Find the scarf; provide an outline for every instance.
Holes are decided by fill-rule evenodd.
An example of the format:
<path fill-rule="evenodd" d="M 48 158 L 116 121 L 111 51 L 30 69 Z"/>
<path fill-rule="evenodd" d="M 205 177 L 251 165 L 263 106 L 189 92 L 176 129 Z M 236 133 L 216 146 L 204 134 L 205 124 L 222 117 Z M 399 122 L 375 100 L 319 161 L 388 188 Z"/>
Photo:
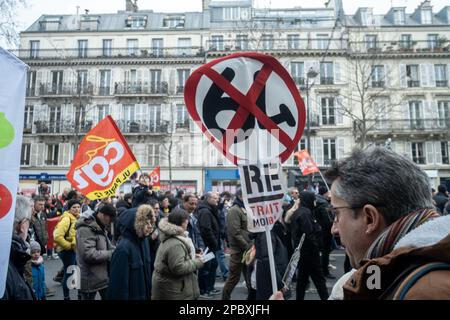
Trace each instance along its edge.
<path fill-rule="evenodd" d="M 390 253 L 394 248 L 398 241 L 411 231 L 431 219 L 438 217 L 440 216 L 435 209 L 431 209 L 418 209 L 402 217 L 391 225 L 385 230 L 380 235 L 373 243 L 367 252 L 364 260 L 368 260 L 380 257 Z"/>
<path fill-rule="evenodd" d="M 192 260 L 195 260 L 195 253 L 196 253 L 194 245 L 191 238 L 190 238 L 188 233 L 186 230 L 183 235 L 177 235 L 176 238 L 177 238 L 183 242 L 187 249 L 189 253 Z"/>
<path fill-rule="evenodd" d="M 32 264 L 38 267 L 43 264 L 44 261 L 42 256 L 38 256 L 40 257 L 36 260 L 31 259 Z"/>

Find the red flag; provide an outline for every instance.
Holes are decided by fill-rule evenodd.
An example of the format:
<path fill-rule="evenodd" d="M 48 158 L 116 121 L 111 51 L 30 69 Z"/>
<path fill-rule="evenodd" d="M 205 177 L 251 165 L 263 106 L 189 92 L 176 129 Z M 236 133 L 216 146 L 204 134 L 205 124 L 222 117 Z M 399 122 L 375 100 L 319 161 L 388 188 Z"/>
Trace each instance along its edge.
<path fill-rule="evenodd" d="M 98 125 L 88 132 L 80 144 L 69 171 L 66 175 L 72 186 L 92 200 L 104 198 L 115 195 L 117 188 L 129 178 L 135 171 L 139 169 L 139 165 L 120 131 L 111 116 L 108 116 L 97 124 Z"/>
<path fill-rule="evenodd" d="M 317 172 L 321 172 L 320 171 L 317 165 L 309 154 L 307 150 L 301 150 L 295 153 L 297 157 L 299 162 L 299 166 L 301 170 L 303 175 L 306 175 Z"/>
<path fill-rule="evenodd" d="M 160 178 L 160 166 L 158 166 L 150 173 L 150 177 L 153 189 L 153 190 L 157 190 L 156 191 L 161 189 Z"/>

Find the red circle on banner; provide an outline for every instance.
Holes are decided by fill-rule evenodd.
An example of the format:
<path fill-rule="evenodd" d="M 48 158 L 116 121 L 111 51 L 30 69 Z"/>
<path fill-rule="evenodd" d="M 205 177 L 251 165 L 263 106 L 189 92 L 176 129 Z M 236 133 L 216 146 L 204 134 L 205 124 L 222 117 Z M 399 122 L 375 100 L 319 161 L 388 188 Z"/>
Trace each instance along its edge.
<path fill-rule="evenodd" d="M 12 196 L 10 192 L 7 187 L 2 184 L 0 184 L 0 219 L 2 219 L 10 211 L 12 204 Z"/>
<path fill-rule="evenodd" d="M 240 128 L 247 120 L 252 115 L 257 122 L 263 125 L 265 130 L 272 132 L 271 130 L 276 130 L 280 135 L 276 137 L 286 149 L 278 155 L 282 163 L 287 160 L 302 136 L 306 120 L 306 115 L 304 103 L 294 81 L 286 69 L 273 57 L 268 55 L 257 53 L 235 53 L 223 58 L 217 59 L 210 62 L 195 70 L 186 82 L 184 95 L 187 108 L 192 118 L 213 145 L 232 162 L 237 165 L 238 157 L 228 152 L 230 142 L 225 141 L 224 136 L 220 141 L 215 137 L 211 133 L 199 114 L 196 99 L 199 82 L 204 76 L 208 78 L 233 100 L 238 106 L 234 115 L 227 129 L 235 130 Z M 260 96 L 263 90 L 267 91 L 266 95 L 277 95 L 277 90 L 266 90 L 266 83 L 272 72 L 278 75 L 286 89 L 288 90 L 294 100 L 297 111 L 297 117 L 295 120 L 296 129 L 295 134 L 292 138 L 285 132 L 257 105 L 256 101 Z M 246 58 L 253 59 L 261 63 L 262 67 L 259 72 L 247 94 L 244 94 L 222 75 L 215 71 L 212 67 L 221 62 L 238 58 Z"/>

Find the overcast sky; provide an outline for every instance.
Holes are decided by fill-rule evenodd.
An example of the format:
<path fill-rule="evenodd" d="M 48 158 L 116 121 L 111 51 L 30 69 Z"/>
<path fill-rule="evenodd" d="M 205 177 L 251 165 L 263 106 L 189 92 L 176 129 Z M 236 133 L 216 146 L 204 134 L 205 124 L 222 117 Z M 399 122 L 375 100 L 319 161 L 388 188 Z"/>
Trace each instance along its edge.
<path fill-rule="evenodd" d="M 28 0 L 29 6 L 25 9 L 19 10 L 17 20 L 20 24 L 20 30 L 26 29 L 43 14 L 76 14 L 76 6 L 80 6 L 80 12 L 84 12 L 84 9 L 89 9 L 91 13 L 112 13 L 125 9 L 125 0 Z M 358 7 L 374 7 L 375 13 L 386 13 L 392 4 L 395 6 L 407 6 L 407 12 L 412 12 L 423 0 L 343 0 L 345 13 L 350 14 L 354 13 Z M 138 7 L 141 9 L 150 9 L 156 12 L 176 12 L 201 11 L 202 0 L 164 0 L 160 1 L 146 0 L 138 0 Z M 298 6 L 311 8 L 312 7 L 323 7 L 326 1 L 316 0 L 254 0 L 255 6 L 260 7 L 285 8 Z M 449 5 L 449 0 L 432 0 L 433 11 L 436 12 L 442 9 L 445 5 Z"/>

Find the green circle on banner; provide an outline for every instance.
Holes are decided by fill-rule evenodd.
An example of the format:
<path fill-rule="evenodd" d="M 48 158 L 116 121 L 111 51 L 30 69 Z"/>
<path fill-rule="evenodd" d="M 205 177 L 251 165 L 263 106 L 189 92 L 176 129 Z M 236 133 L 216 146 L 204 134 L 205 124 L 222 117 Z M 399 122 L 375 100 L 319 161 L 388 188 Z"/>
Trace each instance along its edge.
<path fill-rule="evenodd" d="M 14 129 L 13 125 L 9 122 L 4 113 L 0 112 L 0 149 L 4 148 L 10 144 L 11 144 L 14 139 Z"/>

